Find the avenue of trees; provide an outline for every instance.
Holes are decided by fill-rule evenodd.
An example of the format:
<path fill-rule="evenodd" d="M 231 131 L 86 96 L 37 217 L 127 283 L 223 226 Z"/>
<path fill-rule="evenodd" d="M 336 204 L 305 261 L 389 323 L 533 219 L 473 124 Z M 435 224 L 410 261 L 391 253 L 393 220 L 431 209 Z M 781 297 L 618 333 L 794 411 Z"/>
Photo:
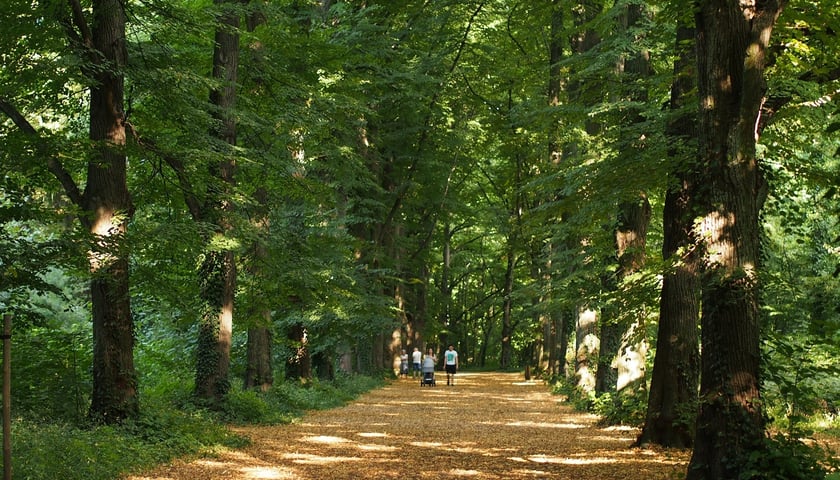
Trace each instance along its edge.
<path fill-rule="evenodd" d="M 13 395 L 22 414 L 71 418 L 80 412 L 98 424 L 116 424 L 139 416 L 151 391 L 186 390 L 199 405 L 221 409 L 232 391 L 267 392 L 285 383 L 327 380 L 349 373 L 380 374 L 394 369 L 400 350 L 457 347 L 464 368 L 524 369 L 558 384 L 579 401 L 639 422 L 639 444 L 694 449 L 688 479 L 732 479 L 761 466 L 753 452 L 767 452 L 774 432 L 805 436 L 805 419 L 834 412 L 840 401 L 837 361 L 840 356 L 840 117 L 840 11 L 833 0 L 560 1 L 464 0 L 212 0 L 181 1 L 39 0 L 12 3 L 0 10 L 0 162 L 0 308 L 14 319 Z"/>

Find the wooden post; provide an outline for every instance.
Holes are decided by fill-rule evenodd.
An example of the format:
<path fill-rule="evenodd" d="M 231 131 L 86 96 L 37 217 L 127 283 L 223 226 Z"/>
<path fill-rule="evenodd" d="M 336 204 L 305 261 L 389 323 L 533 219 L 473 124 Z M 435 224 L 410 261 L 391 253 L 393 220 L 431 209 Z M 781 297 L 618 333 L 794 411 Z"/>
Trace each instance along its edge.
<path fill-rule="evenodd" d="M 12 314 L 4 314 L 4 329 L 2 337 L 3 341 L 3 385 L 2 389 L 3 405 L 3 452 L 4 480 L 12 480 L 11 441 L 11 330 Z"/>

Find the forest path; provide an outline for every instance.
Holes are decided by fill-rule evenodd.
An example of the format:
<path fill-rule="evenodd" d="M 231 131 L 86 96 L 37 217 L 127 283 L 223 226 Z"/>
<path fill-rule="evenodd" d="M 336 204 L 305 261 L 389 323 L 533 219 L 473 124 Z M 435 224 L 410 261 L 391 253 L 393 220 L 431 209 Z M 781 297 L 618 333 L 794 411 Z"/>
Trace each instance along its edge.
<path fill-rule="evenodd" d="M 577 412 L 550 393 L 542 382 L 523 380 L 521 374 L 503 373 L 458 373 L 456 386 L 447 386 L 443 372 L 438 372 L 436 387 L 421 387 L 417 379 L 401 379 L 363 395 L 350 404 L 336 409 L 312 412 L 290 425 L 235 428 L 237 432 L 252 438 L 252 444 L 240 450 L 224 451 L 212 458 L 177 461 L 140 476 L 129 476 L 127 480 L 364 479 L 541 479 L 658 480 L 683 478 L 689 456 L 688 451 L 660 451 L 629 448 L 638 433 L 635 429 L 597 427 L 595 416 Z"/>

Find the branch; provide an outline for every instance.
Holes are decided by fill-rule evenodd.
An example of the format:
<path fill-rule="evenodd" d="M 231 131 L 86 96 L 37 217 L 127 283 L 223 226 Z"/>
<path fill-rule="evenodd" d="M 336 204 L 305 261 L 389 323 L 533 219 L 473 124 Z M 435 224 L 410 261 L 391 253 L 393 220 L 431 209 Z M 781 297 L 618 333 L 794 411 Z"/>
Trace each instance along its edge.
<path fill-rule="evenodd" d="M 774 96 L 772 95 L 767 98 L 762 107 L 761 111 L 761 115 L 758 126 L 758 133 L 761 134 L 766 127 L 773 121 L 775 114 L 794 99 L 792 95 L 786 95 Z M 812 82 L 816 82 L 821 84 L 831 82 L 840 79 L 840 68 L 835 68 L 827 72 L 818 72 L 814 70 L 810 70 L 805 72 L 798 77 L 798 81 Z"/>
<path fill-rule="evenodd" d="M 516 46 L 526 59 L 528 55 L 525 49 L 521 44 L 515 37 L 512 31 L 511 24 L 512 18 L 515 11 L 520 4 L 515 4 L 511 9 L 506 22 L 506 29 L 508 36 Z"/>
<path fill-rule="evenodd" d="M 437 104 L 439 95 L 442 90 L 444 81 L 441 81 L 438 88 L 431 97 L 428 107 L 429 112 L 424 122 L 424 127 L 418 142 L 418 149 L 410 165 L 407 170 L 408 174 L 404 182 L 398 190 L 393 204 L 383 224 L 385 226 L 390 225 L 393 221 L 402 204 L 402 202 L 410 188 L 418 162 L 422 156 L 422 151 L 429 133 L 430 126 L 433 108 Z M 472 13 L 459 43 L 455 56 L 452 61 L 448 70 L 448 76 L 453 74 L 459 63 L 464 50 L 468 42 L 470 33 L 477 17 L 484 7 L 487 1 L 483 0 Z M 378 239 L 379 244 L 383 242 L 386 229 L 384 227 Z"/>
<path fill-rule="evenodd" d="M 200 222 L 203 216 L 203 210 L 200 202 L 186 173 L 185 167 L 182 161 L 160 147 L 152 140 L 141 139 L 134 127 L 130 122 L 126 122 L 126 127 L 134 139 L 137 145 L 157 155 L 166 162 L 175 173 L 184 198 L 185 203 L 192 217 L 196 222 Z"/>
<path fill-rule="evenodd" d="M 6 114 L 19 129 L 25 134 L 35 140 L 39 154 L 47 157 L 47 165 L 48 169 L 56 178 L 62 186 L 69 199 L 78 207 L 83 208 L 83 196 L 79 188 L 68 171 L 64 167 L 55 155 L 48 153 L 47 146 L 36 130 L 16 108 L 4 98 L 0 96 L 0 111 Z"/>
<path fill-rule="evenodd" d="M 68 0 L 68 2 L 72 12 L 72 19 L 73 23 L 78 29 L 81 36 L 80 43 L 89 48 L 93 48 L 93 43 L 92 34 L 88 25 L 84 17 L 84 13 L 81 5 L 78 0 Z"/>

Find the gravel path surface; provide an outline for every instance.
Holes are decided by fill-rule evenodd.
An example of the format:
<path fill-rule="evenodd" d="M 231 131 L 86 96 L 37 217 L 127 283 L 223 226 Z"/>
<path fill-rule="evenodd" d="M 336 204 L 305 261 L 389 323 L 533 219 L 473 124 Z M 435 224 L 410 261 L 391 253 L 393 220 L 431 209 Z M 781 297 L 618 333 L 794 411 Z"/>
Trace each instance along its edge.
<path fill-rule="evenodd" d="M 688 451 L 647 450 L 629 448 L 638 433 L 635 429 L 597 426 L 595 416 L 577 412 L 551 394 L 543 383 L 523 380 L 521 375 L 504 373 L 458 373 L 456 386 L 447 386 L 443 372 L 437 372 L 437 386 L 420 386 L 418 379 L 401 379 L 362 396 L 349 405 L 332 410 L 312 412 L 291 425 L 236 428 L 238 432 L 251 438 L 253 443 L 244 449 L 225 451 L 211 458 L 181 460 L 127 480 L 362 479 L 490 479 L 647 480 L 682 479 L 690 455 Z"/>

